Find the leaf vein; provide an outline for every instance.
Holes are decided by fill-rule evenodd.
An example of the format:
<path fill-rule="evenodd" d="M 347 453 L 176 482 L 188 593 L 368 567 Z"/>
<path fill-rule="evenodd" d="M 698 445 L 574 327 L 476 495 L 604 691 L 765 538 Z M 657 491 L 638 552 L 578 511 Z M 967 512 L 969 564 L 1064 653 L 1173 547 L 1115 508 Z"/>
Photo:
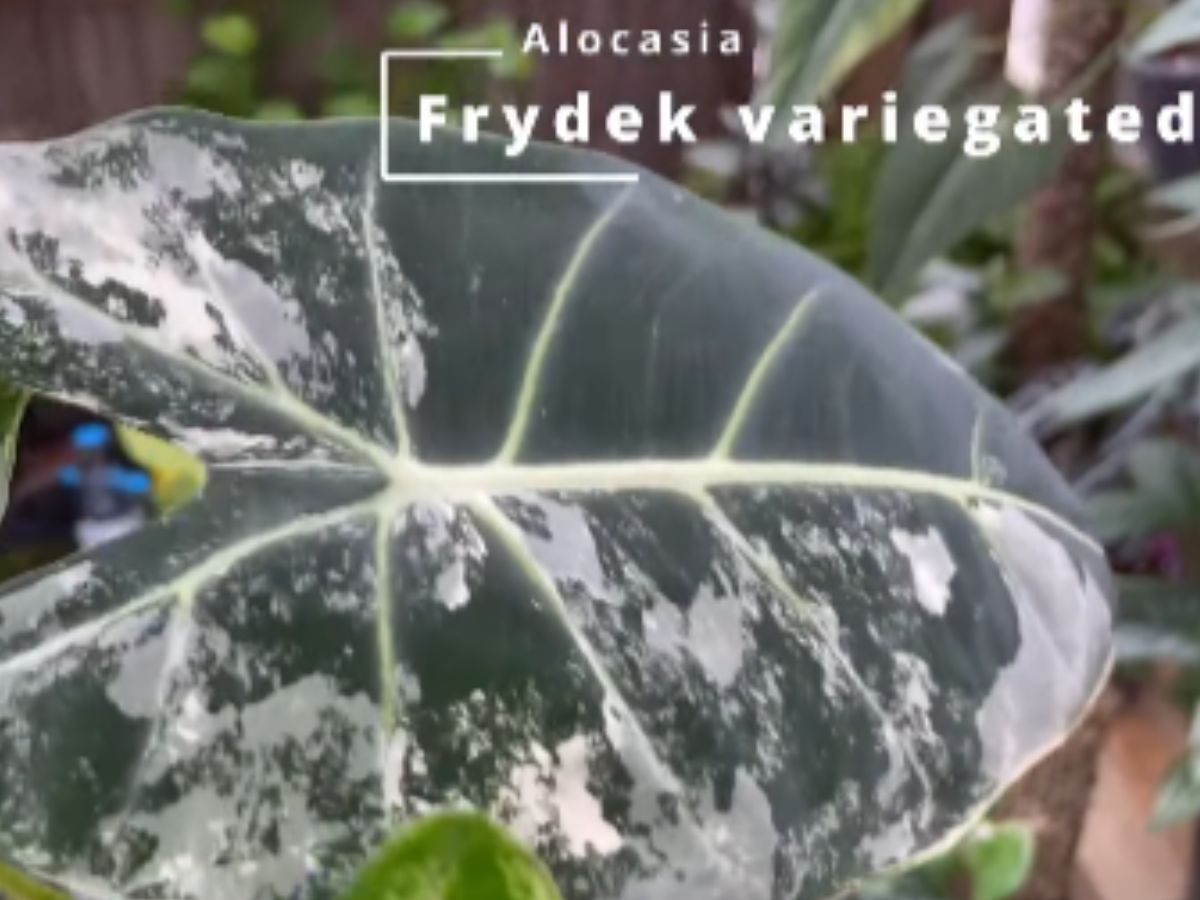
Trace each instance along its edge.
<path fill-rule="evenodd" d="M 303 518 L 251 536 L 219 549 L 162 585 L 153 587 L 127 603 L 98 617 L 75 626 L 42 643 L 24 650 L 0 662 L 0 677 L 19 673 L 55 657 L 59 651 L 80 645 L 120 621 L 178 596 L 183 608 L 190 609 L 201 590 L 212 581 L 227 573 L 233 566 L 281 542 L 310 535 L 372 513 L 382 505 L 387 493 L 362 502 Z"/>
<path fill-rule="evenodd" d="M 29 290 L 43 294 L 50 302 L 66 303 L 113 326 L 123 338 L 149 352 L 171 362 L 192 373 L 210 380 L 251 402 L 276 412 L 305 429 L 324 434 L 375 463 L 379 468 L 386 470 L 391 461 L 391 454 L 367 440 L 357 432 L 326 416 L 288 391 L 267 390 L 253 382 L 242 381 L 186 353 L 172 351 L 143 328 L 121 320 L 103 311 L 55 283 L 30 263 L 22 260 L 25 277 L 31 282 Z"/>
<path fill-rule="evenodd" d="M 393 473 L 393 482 L 404 496 L 451 499 L 529 491 L 572 493 L 659 491 L 693 493 L 720 486 L 735 487 L 881 490 L 943 497 L 957 504 L 989 503 L 1021 510 L 1064 531 L 1088 547 L 1098 548 L 1094 539 L 1063 516 L 1024 497 L 966 479 L 920 471 L 850 464 L 694 459 L 652 459 L 611 462 L 590 462 L 527 466 L 499 464 L 439 466 L 407 461 Z"/>
<path fill-rule="evenodd" d="M 522 448 L 542 380 L 542 371 L 553 344 L 561 317 L 590 255 L 635 190 L 631 187 L 625 189 L 611 205 L 599 216 L 580 240 L 552 294 L 552 298 L 528 358 L 509 430 L 497 457 L 499 461 L 514 461 Z"/>
<path fill-rule="evenodd" d="M 712 454 L 713 459 L 726 459 L 730 458 L 768 379 L 788 344 L 801 330 L 813 312 L 820 291 L 812 291 L 800 300 L 784 324 L 763 351 L 747 378 Z"/>
<path fill-rule="evenodd" d="M 400 394 L 398 380 L 400 371 L 387 327 L 388 323 L 383 284 L 383 273 L 379 253 L 379 242 L 375 232 L 378 213 L 379 182 L 378 174 L 378 155 L 372 159 L 366 175 L 361 230 L 365 248 L 379 359 L 380 375 L 393 424 L 398 453 L 405 457 L 412 451 L 404 406 Z"/>
<path fill-rule="evenodd" d="M 583 657 L 590 671 L 605 694 L 605 719 L 610 741 L 616 749 L 627 748 L 632 752 L 635 764 L 644 768 L 652 781 L 661 791 L 678 797 L 683 809 L 687 809 L 686 792 L 678 777 L 662 759 L 623 694 L 606 669 L 596 650 L 581 628 L 576 624 L 565 601 L 551 577 L 533 555 L 519 529 L 490 497 L 478 497 L 468 505 L 478 521 L 495 536 L 504 549 L 528 577 L 535 589 L 549 605 L 552 612 Z M 685 812 L 688 835 L 704 853 L 717 860 L 722 857 L 689 812 Z M 630 740 L 623 742 L 615 732 L 618 723 L 624 725 Z"/>
<path fill-rule="evenodd" d="M 396 658 L 393 633 L 393 613 L 394 599 L 392 581 L 393 577 L 390 548 L 391 529 L 396 507 L 381 509 L 377 515 L 373 548 L 378 661 L 379 667 L 381 764 L 381 802 L 384 808 L 384 819 L 390 827 L 394 810 L 390 804 L 396 788 L 387 781 L 392 774 L 387 763 L 392 738 L 398 726 L 399 685 L 396 676 Z"/>

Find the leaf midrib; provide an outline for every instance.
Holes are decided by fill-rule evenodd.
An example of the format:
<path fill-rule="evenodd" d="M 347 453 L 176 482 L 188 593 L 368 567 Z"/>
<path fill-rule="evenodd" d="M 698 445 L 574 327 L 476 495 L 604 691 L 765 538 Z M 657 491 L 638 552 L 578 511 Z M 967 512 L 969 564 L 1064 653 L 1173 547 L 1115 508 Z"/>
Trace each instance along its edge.
<path fill-rule="evenodd" d="M 756 461 L 706 457 L 675 459 L 652 459 L 528 465 L 488 462 L 475 465 L 435 465 L 411 459 L 398 459 L 388 471 L 393 490 L 401 503 L 430 498 L 447 502 L 470 502 L 474 497 L 534 493 L 588 494 L 593 493 L 665 492 L 690 494 L 721 487 L 874 490 L 938 496 L 962 507 L 987 503 L 1019 509 L 1055 526 L 1093 548 L 1096 541 L 1060 514 L 1025 498 L 975 481 L 915 470 L 836 463 L 813 463 L 782 461 Z"/>

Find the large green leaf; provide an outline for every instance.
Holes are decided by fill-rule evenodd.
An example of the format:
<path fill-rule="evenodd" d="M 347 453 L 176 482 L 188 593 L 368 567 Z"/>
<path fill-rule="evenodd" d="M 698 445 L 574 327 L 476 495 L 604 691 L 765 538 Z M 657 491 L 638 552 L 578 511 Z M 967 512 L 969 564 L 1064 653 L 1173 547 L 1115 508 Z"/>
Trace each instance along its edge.
<path fill-rule="evenodd" d="M 567 898 L 810 898 L 942 847 L 1082 715 L 1110 664 L 1110 581 L 1101 550 L 1077 528 L 1075 503 L 1046 460 L 1003 409 L 854 282 L 805 253 L 644 173 L 638 186 L 381 186 L 373 123 L 253 126 L 192 113 L 149 113 L 55 143 L 0 149 L 0 374 L 171 439 L 208 462 L 204 494 L 168 519 L 34 576 L 0 595 L 0 857 L 107 896 L 263 898 L 329 897 L 396 827 L 436 809 L 474 807 L 501 822 L 543 859 Z M 613 160 L 546 147 L 509 161 L 498 143 L 421 145 L 411 125 L 393 125 L 392 171 L 618 171 Z"/>

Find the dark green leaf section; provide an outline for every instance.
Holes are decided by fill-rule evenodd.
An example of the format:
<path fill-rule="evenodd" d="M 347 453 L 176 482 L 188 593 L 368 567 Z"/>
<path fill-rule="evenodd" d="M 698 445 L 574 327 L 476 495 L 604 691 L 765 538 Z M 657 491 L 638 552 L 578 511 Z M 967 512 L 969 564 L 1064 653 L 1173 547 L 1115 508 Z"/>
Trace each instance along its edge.
<path fill-rule="evenodd" d="M 461 813 L 432 816 L 415 824 L 386 846 L 375 861 L 365 870 L 342 900 L 466 900 L 560 900 L 560 896 L 547 872 L 529 853 L 506 836 L 503 831 L 481 816 Z"/>
<path fill-rule="evenodd" d="M 57 143 L 0 150 L 0 375 L 136 423 L 199 454 L 210 470 L 202 495 L 168 519 L 13 585 L 0 599 L 0 853 L 85 895 L 253 900 L 335 897 L 391 833 L 442 809 L 474 809 L 502 824 L 541 859 L 569 900 L 813 900 L 942 845 L 1082 715 L 1108 666 L 1111 588 L 1101 551 L 1073 525 L 1074 501 L 1030 440 L 997 404 L 844 275 L 645 174 L 636 187 L 381 186 L 370 123 L 265 128 L 183 113 L 152 113 Z M 492 142 L 468 148 L 447 134 L 430 148 L 399 122 L 391 131 L 391 171 L 612 171 L 614 161 L 544 147 L 511 161 Z"/>

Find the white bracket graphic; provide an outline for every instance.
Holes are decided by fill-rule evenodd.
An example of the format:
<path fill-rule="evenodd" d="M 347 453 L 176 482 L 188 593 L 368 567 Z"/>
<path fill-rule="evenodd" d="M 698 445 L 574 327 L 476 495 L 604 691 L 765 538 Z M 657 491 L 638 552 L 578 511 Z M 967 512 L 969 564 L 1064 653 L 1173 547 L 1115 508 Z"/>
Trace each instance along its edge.
<path fill-rule="evenodd" d="M 637 173 L 598 173 L 576 172 L 554 173 L 494 173 L 472 172 L 440 173 L 399 173 L 390 170 L 390 138 L 389 117 L 390 95 L 389 77 L 392 60 L 481 60 L 503 58 L 503 51 L 498 49 L 425 48 L 384 51 L 380 57 L 380 176 L 384 182 L 395 184 L 518 184 L 541 185 L 566 184 L 628 184 L 640 181 Z"/>

